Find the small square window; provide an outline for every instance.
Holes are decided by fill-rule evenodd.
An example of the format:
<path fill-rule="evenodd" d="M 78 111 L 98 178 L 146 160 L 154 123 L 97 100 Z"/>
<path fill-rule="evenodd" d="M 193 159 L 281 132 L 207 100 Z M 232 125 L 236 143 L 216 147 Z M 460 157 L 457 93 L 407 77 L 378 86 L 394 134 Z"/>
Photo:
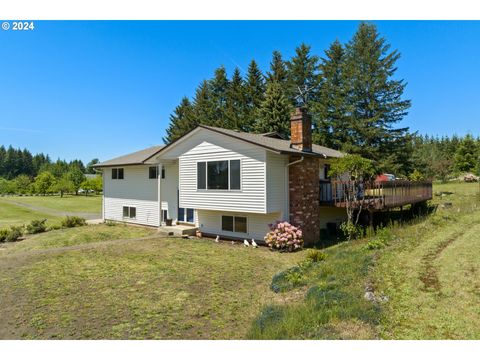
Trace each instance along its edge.
<path fill-rule="evenodd" d="M 124 218 L 128 218 L 135 219 L 136 217 L 136 207 L 133 207 L 123 206 L 123 216 Z"/>
<path fill-rule="evenodd" d="M 137 208 L 133 207 L 128 208 L 130 209 L 130 216 L 128 217 L 132 218 L 136 218 L 136 209 Z"/>
<path fill-rule="evenodd" d="M 129 217 L 129 207 L 125 206 L 123 208 L 123 216 L 124 218 Z"/>
<path fill-rule="evenodd" d="M 124 179 L 124 170 L 123 168 L 119 168 L 118 171 L 118 179 Z"/>
<path fill-rule="evenodd" d="M 112 170 L 112 179 L 118 179 L 118 169 L 114 168 Z"/>
<path fill-rule="evenodd" d="M 156 166 L 151 166 L 153 167 L 149 167 L 149 179 L 156 179 L 158 175 L 158 167 Z"/>

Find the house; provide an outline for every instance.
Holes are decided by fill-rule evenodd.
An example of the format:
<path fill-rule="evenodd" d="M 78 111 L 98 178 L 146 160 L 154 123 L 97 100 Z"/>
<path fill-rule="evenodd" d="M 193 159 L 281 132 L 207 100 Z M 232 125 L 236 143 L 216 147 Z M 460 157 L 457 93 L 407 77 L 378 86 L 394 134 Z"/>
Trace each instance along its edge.
<path fill-rule="evenodd" d="M 276 133 L 254 134 L 201 125 L 167 146 L 156 146 L 94 165 L 98 169 L 102 169 L 104 182 L 103 201 L 103 219 L 127 222 L 158 227 L 164 225 L 167 219 L 172 219 L 174 224 L 187 224 L 198 228 L 203 234 L 218 235 L 227 238 L 254 238 L 261 241 L 268 231 L 268 224 L 278 220 L 286 220 L 304 229 L 305 243 L 313 243 L 319 239 L 320 227 L 326 227 L 326 223 L 332 221 L 341 222 L 345 217 L 344 209 L 319 205 L 319 179 L 328 179 L 328 165 L 332 158 L 343 156 L 339 151 L 312 144 L 310 116 L 303 109 L 296 109 L 291 118 L 291 140 L 284 139 Z"/>
<path fill-rule="evenodd" d="M 152 147 L 94 165 L 98 169 L 102 169 L 104 183 L 103 196 L 103 219 L 160 227 L 168 221 L 197 228 L 204 234 L 225 238 L 250 239 L 261 241 L 269 230 L 268 224 L 280 220 L 285 220 L 303 229 L 305 245 L 309 245 L 319 240 L 321 228 L 327 228 L 327 224 L 339 224 L 347 218 L 341 188 L 328 177 L 329 165 L 332 159 L 344 156 L 341 152 L 312 143 L 311 118 L 303 109 L 297 108 L 291 116 L 291 139 L 287 140 L 275 133 L 261 134 L 246 133 L 209 126 L 200 125 L 169 145 Z M 393 191 L 380 189 L 374 193 L 376 209 L 380 209 L 385 197 Z"/>

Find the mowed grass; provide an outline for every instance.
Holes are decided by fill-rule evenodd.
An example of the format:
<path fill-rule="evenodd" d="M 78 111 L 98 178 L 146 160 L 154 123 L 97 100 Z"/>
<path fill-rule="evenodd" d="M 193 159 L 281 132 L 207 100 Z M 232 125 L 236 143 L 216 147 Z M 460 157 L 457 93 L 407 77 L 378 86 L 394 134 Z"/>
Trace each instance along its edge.
<path fill-rule="evenodd" d="M 427 220 L 406 228 L 397 228 L 396 233 L 399 237 L 392 245 L 381 251 L 375 273 L 377 288 L 391 299 L 385 306 L 382 318 L 380 331 L 382 338 L 403 339 L 480 339 L 480 264 L 477 259 L 480 249 L 480 204 L 478 196 L 478 184 L 462 184 L 439 184 L 434 187 L 434 192 L 451 191 L 455 194 L 434 197 L 434 202 L 439 205 L 436 213 Z"/>
<path fill-rule="evenodd" d="M 79 245 L 99 242 L 118 239 L 127 239 L 148 237 L 156 234 L 156 229 L 144 227 L 128 226 L 124 224 L 116 224 L 112 225 L 101 224 L 83 227 L 78 229 L 67 228 L 29 236 L 27 239 L 7 248 L 4 254 L 18 253 L 33 250 L 52 249 Z"/>
<path fill-rule="evenodd" d="M 49 224 L 56 224 L 60 222 L 60 217 L 55 215 L 45 213 L 40 211 L 34 210 L 16 205 L 11 203 L 7 201 L 0 197 L 0 228 L 5 227 L 12 225 L 22 225 L 28 223 L 33 220 L 44 219 L 44 218 L 48 220 Z"/>
<path fill-rule="evenodd" d="M 64 212 L 77 212 L 96 213 L 101 214 L 102 200 L 102 196 L 91 195 L 87 196 L 64 195 L 63 198 L 59 196 L 16 196 L 0 198 L 0 201 L 5 202 L 15 202 L 33 206 L 43 208 Z"/>
<path fill-rule="evenodd" d="M 38 235 L 0 252 L 0 287 L 2 295 L 0 338 L 71 339 L 240 339 L 245 337 L 251 323 L 265 304 L 284 301 L 283 296 L 274 294 L 268 287 L 274 273 L 291 266 L 304 258 L 305 253 L 281 254 L 264 249 L 244 248 L 241 244 L 217 243 L 207 239 L 150 238 L 126 240 L 125 226 L 101 226 L 70 229 Z M 102 234 L 99 240 L 95 233 L 105 232 L 125 240 L 106 240 Z M 144 236 L 135 232 L 140 228 L 128 228 L 131 236 Z"/>

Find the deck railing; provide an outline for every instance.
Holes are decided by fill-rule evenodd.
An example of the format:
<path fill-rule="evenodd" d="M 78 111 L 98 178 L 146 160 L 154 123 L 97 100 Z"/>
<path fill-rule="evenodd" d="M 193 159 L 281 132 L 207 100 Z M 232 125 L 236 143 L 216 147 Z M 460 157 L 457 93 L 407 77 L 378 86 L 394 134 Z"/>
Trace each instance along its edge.
<path fill-rule="evenodd" d="M 355 191 L 356 198 L 367 206 L 374 207 L 379 209 L 396 207 L 428 200 L 432 198 L 432 185 L 431 181 L 408 181 L 404 180 L 386 181 L 372 181 L 364 182 L 342 181 L 337 180 L 329 181 L 320 180 L 320 190 L 319 199 L 321 204 L 329 204 L 340 207 L 346 207 L 346 194 Z"/>

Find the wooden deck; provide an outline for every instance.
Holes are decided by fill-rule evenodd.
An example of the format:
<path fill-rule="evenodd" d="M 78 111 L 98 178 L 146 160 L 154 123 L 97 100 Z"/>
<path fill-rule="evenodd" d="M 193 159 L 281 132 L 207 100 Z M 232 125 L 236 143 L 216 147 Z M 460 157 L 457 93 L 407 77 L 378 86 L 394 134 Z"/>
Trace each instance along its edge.
<path fill-rule="evenodd" d="M 432 185 L 431 181 L 407 181 L 403 180 L 387 181 L 356 182 L 350 181 L 328 181 L 320 180 L 320 204 L 341 207 L 346 207 L 346 202 L 347 194 L 355 193 L 356 201 L 352 202 L 352 207 L 361 207 L 365 209 L 379 210 L 404 206 L 404 205 L 417 203 L 432 199 Z"/>

